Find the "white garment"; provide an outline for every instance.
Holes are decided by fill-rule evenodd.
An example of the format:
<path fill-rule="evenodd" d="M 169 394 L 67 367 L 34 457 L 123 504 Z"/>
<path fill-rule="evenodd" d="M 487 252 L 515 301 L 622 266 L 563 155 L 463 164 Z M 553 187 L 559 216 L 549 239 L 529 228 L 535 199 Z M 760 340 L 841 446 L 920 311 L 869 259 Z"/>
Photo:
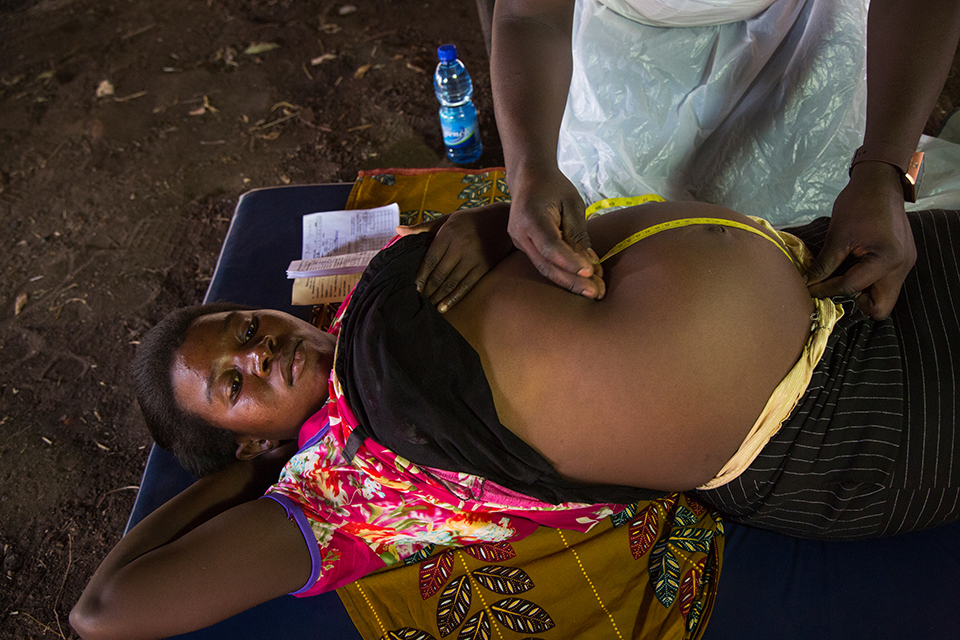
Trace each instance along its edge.
<path fill-rule="evenodd" d="M 668 27 L 702 26 L 723 24 L 752 18 L 771 5 L 776 0 L 599 0 L 604 4 L 621 15 L 646 25 Z"/>
<path fill-rule="evenodd" d="M 866 104 L 866 34 L 867 0 L 778 0 L 756 17 L 722 25 L 680 28 L 651 27 L 626 18 L 595 0 L 577 0 L 573 36 L 573 74 L 558 145 L 559 167 L 580 190 L 588 205 L 601 199 L 655 193 L 669 200 L 698 200 L 712 202 L 767 219 L 779 227 L 831 213 L 833 201 L 848 181 L 848 167 L 854 151 L 862 142 Z M 927 153 L 921 200 L 910 209 L 960 208 L 960 145 L 925 137 L 919 147 Z"/>

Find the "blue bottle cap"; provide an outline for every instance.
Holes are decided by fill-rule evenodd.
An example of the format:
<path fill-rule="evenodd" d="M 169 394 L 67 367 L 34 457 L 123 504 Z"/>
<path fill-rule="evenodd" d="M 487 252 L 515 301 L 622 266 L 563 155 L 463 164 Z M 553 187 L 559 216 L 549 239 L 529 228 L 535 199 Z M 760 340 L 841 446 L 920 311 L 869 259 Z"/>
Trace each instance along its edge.
<path fill-rule="evenodd" d="M 457 60 L 457 50 L 455 45 L 451 44 L 444 44 L 439 47 L 437 51 L 439 60 L 442 62 L 449 62 Z"/>

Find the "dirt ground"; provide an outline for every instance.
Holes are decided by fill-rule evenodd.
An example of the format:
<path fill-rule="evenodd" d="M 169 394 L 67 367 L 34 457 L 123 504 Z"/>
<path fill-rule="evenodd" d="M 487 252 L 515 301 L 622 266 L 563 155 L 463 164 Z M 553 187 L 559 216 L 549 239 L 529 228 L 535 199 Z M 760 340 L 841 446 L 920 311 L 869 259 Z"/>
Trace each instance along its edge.
<path fill-rule="evenodd" d="M 321 4 L 288 0 L 123 0 L 4 0 L 0 5 L 0 282 L 0 592 L 0 638 L 72 637 L 66 616 L 96 566 L 123 531 L 150 444 L 126 376 L 135 341 L 170 308 L 201 301 L 238 195 L 249 189 L 280 184 L 352 181 L 363 168 L 445 166 L 431 82 L 437 45 L 454 41 L 474 78 L 485 152 L 477 166 L 501 166 L 502 152 L 493 121 L 486 53 L 473 0 L 338 0 Z M 958 64 L 927 130 L 936 131 L 945 114 L 960 105 Z"/>
<path fill-rule="evenodd" d="M 363 167 L 446 166 L 431 84 L 437 45 L 454 41 L 474 78 L 485 152 L 478 166 L 501 166 L 502 155 L 493 122 L 487 56 L 473 0 L 348 0 L 318 3 L 287 0 L 109 0 L 4 0 L 0 5 L 0 298 L 0 545 L 4 564 L 0 583 L 0 638 L 71 637 L 67 615 L 96 566 L 120 535 L 132 504 L 150 443 L 126 378 L 135 340 L 170 308 L 201 301 L 238 195 L 252 188 L 283 184 L 352 181 Z"/>

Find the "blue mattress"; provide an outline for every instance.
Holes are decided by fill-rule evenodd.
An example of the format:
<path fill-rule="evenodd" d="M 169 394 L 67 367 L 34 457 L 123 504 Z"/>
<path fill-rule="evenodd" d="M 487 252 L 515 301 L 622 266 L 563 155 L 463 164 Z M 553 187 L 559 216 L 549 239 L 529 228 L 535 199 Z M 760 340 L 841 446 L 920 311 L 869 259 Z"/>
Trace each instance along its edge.
<path fill-rule="evenodd" d="M 884 539 L 853 542 L 820 542 L 794 539 L 726 521 L 727 539 L 716 605 L 704 636 L 705 640 L 795 640 L 945 638 L 960 637 L 960 522 L 925 531 Z M 290 285 L 284 274 L 289 261 L 300 257 L 302 214 L 344 208 L 352 184 L 329 184 L 261 189 L 244 194 L 239 201 L 204 301 L 222 300 L 282 310 L 306 319 L 310 308 L 290 306 Z M 360 637 L 335 592 L 310 598 L 280 597 L 211 627 L 177 638 L 210 639 L 310 638 L 317 640 L 354 640 Z M 195 480 L 167 452 L 154 446 L 150 453 L 127 529 Z"/>

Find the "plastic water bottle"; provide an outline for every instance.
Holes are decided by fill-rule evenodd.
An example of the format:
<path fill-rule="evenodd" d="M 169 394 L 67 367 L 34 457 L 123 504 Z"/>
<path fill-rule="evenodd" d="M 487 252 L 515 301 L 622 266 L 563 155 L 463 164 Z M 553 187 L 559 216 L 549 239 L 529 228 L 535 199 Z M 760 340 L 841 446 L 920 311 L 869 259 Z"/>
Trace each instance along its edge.
<path fill-rule="evenodd" d="M 476 108 L 472 102 L 472 82 L 469 74 L 462 63 L 457 57 L 456 45 L 446 44 L 438 48 L 439 63 L 434 76 L 434 87 L 437 98 L 441 105 L 439 113 L 443 137 L 449 159 L 454 163 L 467 164 L 478 160 L 482 151 Z"/>

